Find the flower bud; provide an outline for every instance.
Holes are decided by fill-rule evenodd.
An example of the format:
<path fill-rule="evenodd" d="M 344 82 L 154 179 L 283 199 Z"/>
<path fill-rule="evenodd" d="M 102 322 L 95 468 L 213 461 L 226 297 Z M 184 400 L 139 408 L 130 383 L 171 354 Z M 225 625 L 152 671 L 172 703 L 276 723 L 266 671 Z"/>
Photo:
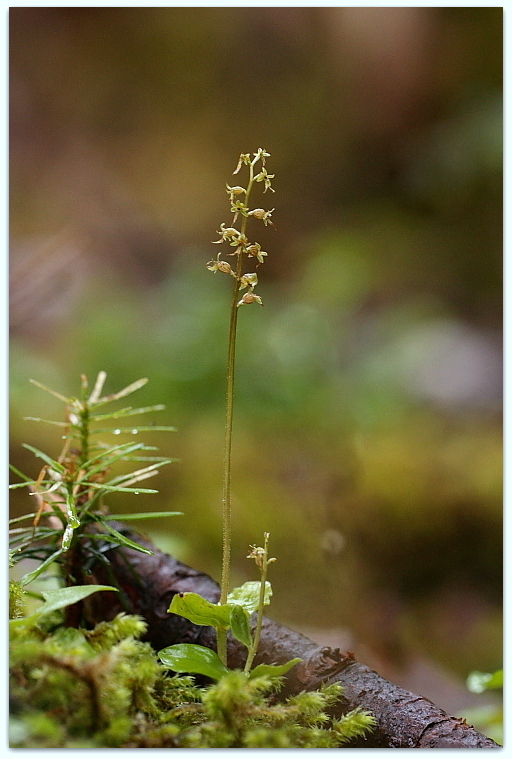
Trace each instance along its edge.
<path fill-rule="evenodd" d="M 238 186 L 232 187 L 228 185 L 226 185 L 228 193 L 232 195 L 237 195 L 244 194 L 246 193 L 246 189 L 240 186 Z"/>
<path fill-rule="evenodd" d="M 233 174 L 237 174 L 239 171 L 243 163 L 247 165 L 249 165 L 251 161 L 251 159 L 250 154 L 241 154 L 238 162 L 237 167 L 233 173 Z"/>

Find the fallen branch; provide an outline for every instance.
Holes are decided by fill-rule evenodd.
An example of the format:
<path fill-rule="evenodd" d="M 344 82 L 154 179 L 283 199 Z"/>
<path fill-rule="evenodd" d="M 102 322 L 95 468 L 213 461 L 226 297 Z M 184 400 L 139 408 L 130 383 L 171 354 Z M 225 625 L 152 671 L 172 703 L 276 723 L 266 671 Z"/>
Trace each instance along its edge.
<path fill-rule="evenodd" d="M 343 695 L 333 715 L 338 716 L 356 706 L 370 711 L 377 720 L 377 728 L 366 738 L 353 743 L 350 747 L 384 748 L 501 748 L 498 744 L 476 731 L 463 720 L 450 716 L 427 699 L 400 688 L 383 678 L 366 666 L 356 661 L 351 653 L 341 653 L 339 649 L 320 647 L 306 637 L 269 619 L 264 620 L 259 650 L 254 663 L 282 663 L 298 656 L 303 661 L 290 671 L 287 677 L 284 696 L 318 688 L 323 682 L 339 682 L 343 687 Z M 105 548 L 109 561 L 105 563 L 98 561 L 80 581 L 117 585 L 121 592 L 94 594 L 82 602 L 82 613 L 90 624 L 112 619 L 120 611 L 143 616 L 148 626 L 145 639 L 157 650 L 176 643 L 189 642 L 215 648 L 215 638 L 212 628 L 196 626 L 183 618 L 167 612 L 173 596 L 179 592 L 192 591 L 213 602 L 217 601 L 220 593 L 218 585 L 207 575 L 191 568 L 155 548 L 151 543 L 122 525 L 114 523 L 115 528 L 131 540 L 155 552 L 152 556 L 126 548 Z M 232 638 L 228 646 L 228 662 L 230 666 L 243 668 L 246 650 Z M 76 608 L 70 619 L 77 620 Z"/>

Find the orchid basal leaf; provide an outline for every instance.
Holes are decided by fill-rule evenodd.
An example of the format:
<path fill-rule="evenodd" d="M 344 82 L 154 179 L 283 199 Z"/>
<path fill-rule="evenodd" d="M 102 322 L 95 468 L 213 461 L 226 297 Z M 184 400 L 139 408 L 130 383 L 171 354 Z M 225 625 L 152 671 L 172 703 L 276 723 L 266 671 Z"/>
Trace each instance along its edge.
<path fill-rule="evenodd" d="M 257 581 L 249 581 L 229 593 L 227 599 L 228 604 L 236 604 L 241 606 L 250 614 L 257 610 L 259 603 L 261 584 Z M 266 581 L 265 586 L 264 605 L 268 605 L 272 594 L 272 590 L 270 582 Z"/>
<path fill-rule="evenodd" d="M 182 673 L 200 674 L 208 677 L 214 680 L 218 680 L 230 671 L 223 665 L 216 652 L 202 646 L 191 644 L 177 644 L 161 650 L 158 655 L 161 662 L 175 672 Z"/>
<path fill-rule="evenodd" d="M 217 629 L 228 629 L 230 625 L 231 611 L 231 605 L 220 605 L 211 603 L 197 594 L 189 592 L 175 594 L 168 609 L 168 612 L 177 614 L 186 618 L 195 624 L 206 626 L 211 626 Z"/>

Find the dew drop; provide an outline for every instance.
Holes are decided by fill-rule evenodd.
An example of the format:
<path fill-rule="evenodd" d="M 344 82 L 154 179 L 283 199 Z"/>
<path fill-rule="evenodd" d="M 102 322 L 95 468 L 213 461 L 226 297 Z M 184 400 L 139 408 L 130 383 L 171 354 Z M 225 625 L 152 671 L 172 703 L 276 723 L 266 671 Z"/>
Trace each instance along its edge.
<path fill-rule="evenodd" d="M 138 429 L 134 428 L 131 432 L 133 435 L 138 434 Z"/>
<path fill-rule="evenodd" d="M 139 491 L 134 491 L 134 495 L 139 495 L 140 494 Z"/>
<path fill-rule="evenodd" d="M 119 429 L 115 429 L 114 431 L 113 429 L 113 434 L 115 435 L 119 435 L 121 432 L 121 430 Z"/>

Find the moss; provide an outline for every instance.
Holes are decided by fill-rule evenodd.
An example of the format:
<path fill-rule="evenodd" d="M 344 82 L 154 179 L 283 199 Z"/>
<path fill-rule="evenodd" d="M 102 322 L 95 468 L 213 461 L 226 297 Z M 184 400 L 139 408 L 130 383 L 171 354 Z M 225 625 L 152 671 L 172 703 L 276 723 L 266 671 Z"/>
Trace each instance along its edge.
<path fill-rule="evenodd" d="M 89 441 L 91 423 L 143 413 L 160 406 L 103 413 L 103 404 L 126 396 L 147 382 L 140 380 L 118 392 L 100 398 L 106 375 L 101 371 L 90 395 L 86 376 L 82 376 L 81 401 L 48 391 L 66 403 L 69 428 L 58 460 L 31 446 L 25 446 L 46 463 L 35 481 L 13 469 L 21 480 L 11 487 L 30 487 L 39 500 L 37 518 L 25 527 L 13 527 L 11 540 L 18 560 L 38 558 L 43 563 L 10 587 L 10 642 L 11 748 L 117 748 L 126 747 L 177 748 L 338 747 L 351 735 L 363 735 L 373 720 L 331 723 L 326 711 L 340 695 L 340 687 L 330 686 L 313 693 L 302 693 L 284 702 L 277 699 L 283 675 L 295 660 L 275 668 L 270 665 L 248 673 L 257 647 L 267 584 L 265 571 L 269 563 L 266 532 L 264 549 L 253 546 L 249 558 L 253 558 L 260 569 L 260 583 L 245 583 L 238 591 L 238 604 L 216 606 L 189 592 L 201 601 L 201 623 L 216 626 L 219 656 L 226 637 L 225 610 L 234 634 L 250 650 L 245 672 L 228 670 L 222 663 L 213 671 L 191 670 L 218 679 L 216 683 L 200 689 L 189 675 L 169 676 L 169 667 L 177 671 L 176 661 L 168 662 L 141 639 L 148 625 L 140 616 L 121 614 L 111 621 L 98 623 L 92 630 L 80 629 L 81 601 L 97 590 L 115 591 L 115 587 L 77 584 L 75 575 L 86 574 L 86 568 L 99 559 L 108 566 L 106 555 L 99 554 L 86 528 L 91 523 L 101 527 L 102 539 L 146 553 L 151 551 L 129 540 L 111 525 L 101 503 L 101 496 L 115 492 L 156 492 L 137 485 L 170 459 L 139 457 L 139 453 L 154 447 L 132 442 L 110 447 Z M 35 612 L 23 617 L 23 588 L 56 563 L 66 587 L 40 593 L 45 601 Z M 105 482 L 112 464 L 118 460 L 154 462 Z M 59 528 L 41 523 L 52 511 L 63 524 Z M 258 616 L 254 638 L 249 630 L 249 613 L 256 610 Z M 233 313 L 237 314 L 238 281 L 234 292 Z M 133 434 L 145 427 L 125 428 Z M 206 604 L 213 621 L 203 615 Z M 253 174 L 251 165 L 251 181 L 261 181 Z M 219 611 L 223 622 L 217 627 Z M 151 426 L 151 430 L 171 428 Z M 60 506 L 66 504 L 65 516 Z"/>
<path fill-rule="evenodd" d="M 277 702 L 275 692 L 281 683 L 274 678 L 262 677 L 250 679 L 241 671 L 232 671 L 211 686 L 199 689 L 191 676 L 170 676 L 149 645 L 138 640 L 145 630 L 145 622 L 138 617 L 120 614 L 111 622 L 102 622 L 90 631 L 58 626 L 50 630 L 28 625 L 15 628 L 11 637 L 10 653 L 11 705 L 10 746 L 16 748 L 117 748 L 124 747 L 157 748 L 215 748 L 238 747 L 247 748 L 338 747 L 350 736 L 363 734 L 373 722 L 366 714 L 331 723 L 326 711 L 339 696 L 341 687 L 332 685 L 311 693 L 303 693 L 284 702 Z"/>
<path fill-rule="evenodd" d="M 21 618 L 24 613 L 24 592 L 22 587 L 19 582 L 13 581 L 9 581 L 9 619 Z"/>

